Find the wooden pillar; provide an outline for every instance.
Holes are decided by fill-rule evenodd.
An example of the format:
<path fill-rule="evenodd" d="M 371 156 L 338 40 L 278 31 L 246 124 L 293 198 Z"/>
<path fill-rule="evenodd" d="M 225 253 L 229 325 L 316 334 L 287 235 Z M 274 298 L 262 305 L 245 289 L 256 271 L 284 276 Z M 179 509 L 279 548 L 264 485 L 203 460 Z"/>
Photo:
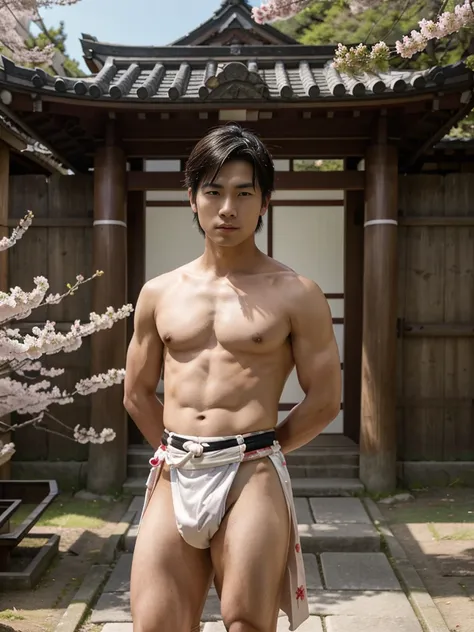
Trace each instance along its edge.
<path fill-rule="evenodd" d="M 8 220 L 9 216 L 9 180 L 10 158 L 10 152 L 9 148 L 4 142 L 0 140 L 0 239 L 9 236 Z M 5 251 L 0 252 L 0 291 L 8 291 L 9 287 L 8 257 L 9 253 L 6 249 Z M 0 467 L 0 479 L 9 479 L 11 470 L 10 461 Z M 0 438 L 4 444 L 11 441 L 11 434 L 0 435 Z M 9 417 L 2 420 L 9 424 Z"/>
<path fill-rule="evenodd" d="M 387 143 L 387 122 L 385 117 L 380 117 L 374 141 L 367 151 L 365 158 L 365 193 L 366 197 L 364 231 L 363 327 L 360 454 L 360 477 L 368 491 L 377 493 L 392 491 L 396 486 L 396 347 L 397 259 L 398 172 L 396 148 Z"/>
<path fill-rule="evenodd" d="M 127 236 L 126 213 L 126 155 L 118 144 L 113 121 L 107 121 L 106 143 L 96 151 L 94 170 L 93 270 L 104 270 L 104 275 L 93 282 L 92 309 L 98 313 L 103 313 L 109 305 L 118 308 L 127 302 Z M 114 441 L 90 446 L 88 469 L 88 489 L 97 493 L 108 493 L 121 490 L 126 474 L 127 431 L 126 414 L 123 405 L 123 387 L 113 386 L 92 395 L 92 426 L 99 431 L 105 427 L 111 428 L 117 433 Z M 127 319 L 115 323 L 111 329 L 98 332 L 91 337 L 91 372 L 95 374 L 105 372 L 111 368 L 121 368 L 125 366 L 127 330 Z"/>

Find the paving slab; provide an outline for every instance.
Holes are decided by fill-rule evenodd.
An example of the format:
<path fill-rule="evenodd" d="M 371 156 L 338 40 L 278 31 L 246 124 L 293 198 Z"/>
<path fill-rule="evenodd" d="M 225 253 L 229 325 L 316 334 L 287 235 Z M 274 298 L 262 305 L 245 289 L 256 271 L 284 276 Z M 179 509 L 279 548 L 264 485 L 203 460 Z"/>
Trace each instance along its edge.
<path fill-rule="evenodd" d="M 361 523 L 364 524 L 372 524 L 371 520 L 364 507 L 363 503 L 357 498 L 309 498 L 309 504 L 316 523 L 345 524 Z"/>
<path fill-rule="evenodd" d="M 207 598 L 201 618 L 201 622 L 213 622 L 222 620 L 221 611 L 220 601 L 217 595 L 212 591 L 210 591 Z"/>
<path fill-rule="evenodd" d="M 330 616 L 325 619 L 326 627 L 327 632 L 367 632 L 368 628 L 372 632 L 422 632 L 422 628 L 420 624 L 416 619 L 394 618 L 387 618 L 383 617 L 375 618 L 360 617 L 354 616 Z"/>
<path fill-rule="evenodd" d="M 121 592 L 130 592 L 130 579 L 132 560 L 133 555 L 130 553 L 126 553 L 121 555 L 103 591 L 104 593 Z"/>
<path fill-rule="evenodd" d="M 365 524 L 336 524 L 323 523 L 325 524 L 298 525 L 302 548 L 305 553 L 340 552 L 376 552 L 380 551 L 380 535 L 373 525 Z"/>
<path fill-rule="evenodd" d="M 321 553 L 322 570 L 326 588 L 332 590 L 401 590 L 401 587 L 387 558 L 384 553 Z"/>
<path fill-rule="evenodd" d="M 312 514 L 310 508 L 309 503 L 307 498 L 294 498 L 296 513 L 298 524 L 311 524 L 315 522 Z"/>
<path fill-rule="evenodd" d="M 368 618 L 372 617 L 377 618 L 383 613 L 397 613 L 398 618 L 417 619 L 407 598 L 403 592 L 397 591 L 311 591 L 307 591 L 310 614 L 319 616 L 342 615 L 358 616 Z"/>
<path fill-rule="evenodd" d="M 310 616 L 307 620 L 302 623 L 298 628 L 298 632 L 323 632 L 322 621 L 320 617 L 314 616 Z M 289 623 L 288 618 L 285 616 L 279 618 L 278 621 L 276 632 L 287 632 L 289 629 Z"/>
<path fill-rule="evenodd" d="M 101 595 L 93 611 L 90 619 L 92 623 L 112 623 L 131 622 L 132 620 L 130 610 L 130 593 L 120 592 L 122 593 L 105 593 Z"/>
<path fill-rule="evenodd" d="M 103 627 L 101 632 L 133 632 L 133 623 L 108 623 Z"/>
<path fill-rule="evenodd" d="M 298 632 L 323 632 L 322 622 L 320 617 L 311 616 L 298 628 Z M 222 621 L 217 622 L 209 622 L 204 624 L 203 632 L 226 632 L 226 629 Z M 280 616 L 278 622 L 276 632 L 286 632 L 289 628 L 289 622 L 287 616 Z"/>
<path fill-rule="evenodd" d="M 312 554 L 303 554 L 306 578 L 306 586 L 308 590 L 315 590 L 322 589 L 323 587 L 317 559 L 316 555 Z"/>

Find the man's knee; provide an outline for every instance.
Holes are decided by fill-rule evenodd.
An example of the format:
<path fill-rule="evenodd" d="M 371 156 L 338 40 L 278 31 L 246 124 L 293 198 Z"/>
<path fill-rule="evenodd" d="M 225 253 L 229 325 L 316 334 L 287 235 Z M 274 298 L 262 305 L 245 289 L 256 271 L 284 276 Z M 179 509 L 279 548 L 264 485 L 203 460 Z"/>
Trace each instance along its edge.
<path fill-rule="evenodd" d="M 223 616 L 224 624 L 227 632 L 275 632 L 268 627 L 263 626 L 259 623 L 255 621 L 251 622 L 243 618 L 238 617 L 230 620 Z"/>
<path fill-rule="evenodd" d="M 155 613 L 141 612 L 140 609 L 134 612 L 132 617 L 133 621 L 133 632 L 155 632 L 158 630 L 161 632 L 190 632 L 191 626 L 189 621 L 185 621 L 182 617 L 175 615 L 170 611 L 162 614 Z"/>

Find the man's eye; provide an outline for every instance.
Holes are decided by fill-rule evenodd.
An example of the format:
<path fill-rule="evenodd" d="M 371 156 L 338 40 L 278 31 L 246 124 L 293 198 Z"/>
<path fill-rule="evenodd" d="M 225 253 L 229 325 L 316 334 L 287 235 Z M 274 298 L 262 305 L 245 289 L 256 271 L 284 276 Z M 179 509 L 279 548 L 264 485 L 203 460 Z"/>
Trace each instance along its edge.
<path fill-rule="evenodd" d="M 207 195 L 215 195 L 213 194 L 217 195 L 219 193 L 216 191 L 209 191 L 208 190 Z"/>
<path fill-rule="evenodd" d="M 250 196 L 252 194 L 249 192 L 241 192 L 240 195 L 246 196 Z"/>

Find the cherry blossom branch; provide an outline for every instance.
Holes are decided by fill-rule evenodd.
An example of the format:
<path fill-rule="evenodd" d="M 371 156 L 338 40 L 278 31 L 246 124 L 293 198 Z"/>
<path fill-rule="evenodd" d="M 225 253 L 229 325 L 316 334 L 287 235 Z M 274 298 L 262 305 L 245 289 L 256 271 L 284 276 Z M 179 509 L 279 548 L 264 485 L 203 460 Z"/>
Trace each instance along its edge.
<path fill-rule="evenodd" d="M 65 390 L 61 391 L 57 386 L 52 386 L 49 380 L 44 380 L 29 385 L 9 377 L 0 379 L 0 418 L 14 412 L 21 414 L 40 414 L 46 411 L 51 404 L 65 405 L 73 402 L 76 395 L 86 396 L 108 387 L 122 383 L 125 377 L 125 369 L 110 369 L 109 371 L 78 381 L 75 386 L 75 390 L 71 393 Z"/>
<path fill-rule="evenodd" d="M 39 9 L 46 9 L 55 6 L 64 6 L 76 4 L 79 0 L 0 0 L 0 45 L 6 47 L 15 60 L 23 63 L 38 64 L 51 63 L 55 48 L 53 43 L 49 44 L 43 48 L 35 47 L 29 49 L 26 43 L 28 36 L 25 26 L 31 21 L 37 22 L 42 19 L 39 14 Z"/>
<path fill-rule="evenodd" d="M 36 288 L 30 292 L 25 292 L 19 287 L 12 288 L 9 293 L 4 292 L 0 292 L 0 325 L 4 325 L 10 321 L 25 318 L 31 314 L 32 310 L 48 305 L 55 305 L 61 302 L 64 298 L 74 295 L 79 286 L 87 283 L 94 279 L 103 275 L 103 271 L 97 270 L 94 274 L 85 279 L 82 275 L 77 275 L 75 285 L 67 284 L 68 290 L 62 294 L 50 294 L 44 298 L 49 287 L 49 282 L 45 277 L 41 276 L 35 277 L 34 281 Z"/>
<path fill-rule="evenodd" d="M 32 222 L 34 215 L 32 211 L 28 211 L 28 212 L 19 222 L 16 228 L 12 231 L 12 235 L 8 238 L 9 237 L 3 237 L 0 241 L 0 252 L 6 250 L 16 244 L 19 239 L 21 239 L 30 226 Z"/>
<path fill-rule="evenodd" d="M 463 0 L 463 2 L 455 6 L 454 11 L 441 11 L 436 21 L 423 19 L 419 21 L 419 30 L 412 30 L 410 34 L 397 41 L 393 53 L 385 42 L 381 41 L 370 47 L 362 43 L 354 47 L 349 47 L 339 44 L 333 61 L 333 66 L 337 71 L 351 75 L 361 74 L 367 72 L 373 73 L 389 71 L 389 62 L 395 52 L 403 58 L 408 59 L 425 50 L 429 42 L 451 36 L 463 29 L 472 29 L 474 25 L 474 3 L 470 0 Z M 268 0 L 259 7 L 255 7 L 252 11 L 253 18 L 258 23 L 264 23 L 288 18 L 297 14 L 311 3 L 306 0 Z M 467 62 L 471 68 L 472 59 Z"/>

